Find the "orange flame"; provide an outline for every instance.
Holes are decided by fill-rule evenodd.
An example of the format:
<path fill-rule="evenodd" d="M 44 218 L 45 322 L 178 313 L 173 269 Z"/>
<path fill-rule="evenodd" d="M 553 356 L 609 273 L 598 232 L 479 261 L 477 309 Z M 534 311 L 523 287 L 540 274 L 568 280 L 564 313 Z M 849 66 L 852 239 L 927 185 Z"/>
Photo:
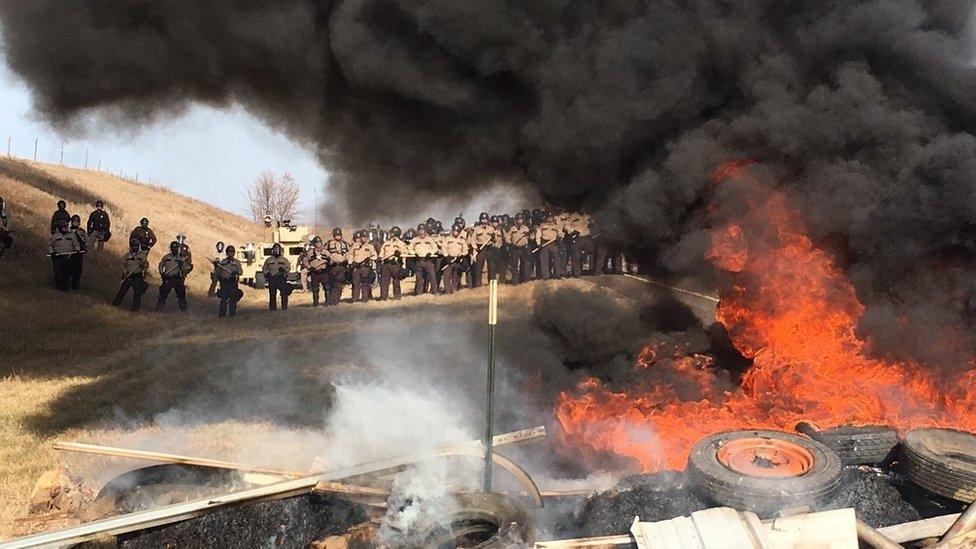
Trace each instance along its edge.
<path fill-rule="evenodd" d="M 661 342 L 651 342 L 637 359 L 635 379 L 625 391 L 615 392 L 595 378 L 586 379 L 574 391 L 559 394 L 555 414 L 562 428 L 562 441 L 568 446 L 586 451 L 609 452 L 634 459 L 646 473 L 666 469 L 683 469 L 691 446 L 703 436 L 732 428 L 761 428 L 791 431 L 799 421 L 810 421 L 822 429 L 843 424 L 890 424 L 902 430 L 920 426 L 943 426 L 976 431 L 976 391 L 969 390 L 976 379 L 976 369 L 951 378 L 913 362 L 891 362 L 868 357 L 855 329 L 863 310 L 852 285 L 827 253 L 817 248 L 804 233 L 798 214 L 790 208 L 782 194 L 766 190 L 766 198 L 753 204 L 744 218 L 711 230 L 712 245 L 706 256 L 717 268 L 730 272 L 733 284 L 722 296 L 715 316 L 726 327 L 737 350 L 754 361 L 737 388 L 722 376 L 709 356 L 685 355 L 676 349 L 665 350 Z M 742 165 L 721 169 L 716 177 L 741 176 Z"/>

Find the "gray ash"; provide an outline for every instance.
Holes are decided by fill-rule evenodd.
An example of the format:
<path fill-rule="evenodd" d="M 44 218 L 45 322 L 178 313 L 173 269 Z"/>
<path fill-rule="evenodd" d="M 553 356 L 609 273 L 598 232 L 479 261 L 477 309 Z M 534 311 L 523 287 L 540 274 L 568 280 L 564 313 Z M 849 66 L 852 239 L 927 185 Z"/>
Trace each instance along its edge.
<path fill-rule="evenodd" d="M 366 517 L 361 507 L 332 498 L 307 495 L 273 501 L 261 502 L 222 510 L 176 524 L 139 532 L 132 537 L 120 540 L 120 547 L 127 549 L 146 549 L 162 547 L 192 547 L 196 548 L 253 547 L 297 548 L 307 547 L 311 541 L 344 532 L 354 525 L 365 521 Z"/>

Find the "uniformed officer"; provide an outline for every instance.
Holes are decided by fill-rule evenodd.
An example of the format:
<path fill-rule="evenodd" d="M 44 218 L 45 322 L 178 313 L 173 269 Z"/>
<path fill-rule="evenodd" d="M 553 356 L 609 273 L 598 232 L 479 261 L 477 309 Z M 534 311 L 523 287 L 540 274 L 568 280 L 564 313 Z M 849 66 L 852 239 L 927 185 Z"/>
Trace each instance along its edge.
<path fill-rule="evenodd" d="M 496 228 L 491 225 L 489 213 L 483 211 L 479 216 L 479 220 L 472 230 L 469 243 L 473 249 L 474 256 L 471 270 L 473 286 L 478 288 L 482 283 L 482 278 L 486 264 L 493 251 L 486 249 L 493 244 L 494 240 L 500 237 L 496 232 Z"/>
<path fill-rule="evenodd" d="M 62 221 L 69 224 L 71 216 L 66 209 L 66 202 L 60 199 L 57 203 L 57 210 L 52 214 L 50 227 L 50 231 L 52 235 L 58 232 L 58 224 Z"/>
<path fill-rule="evenodd" d="M 320 237 L 317 236 L 312 239 L 312 246 L 305 257 L 305 267 L 309 274 L 309 278 L 310 290 L 312 294 L 313 306 L 319 306 L 319 291 L 320 287 L 325 291 L 325 299 L 328 300 L 328 286 L 329 256 L 325 249 L 325 246 Z"/>
<path fill-rule="evenodd" d="M 360 231 L 355 236 L 355 241 L 350 248 L 352 283 L 352 302 L 366 302 L 372 298 L 371 285 L 371 279 L 373 263 L 379 256 L 373 243 L 369 241 L 368 231 Z"/>
<path fill-rule="evenodd" d="M 235 246 L 226 246 L 225 251 L 226 257 L 219 261 L 213 259 L 214 271 L 220 286 L 217 294 L 220 299 L 218 317 L 235 316 L 238 301 L 244 296 L 238 285 L 239 278 L 243 273 L 242 265 L 235 257 Z"/>
<path fill-rule="evenodd" d="M 72 257 L 80 252 L 78 240 L 69 229 L 69 222 L 65 220 L 58 220 L 56 230 L 49 242 L 49 254 L 52 260 L 55 287 L 60 290 L 68 291 L 70 287 L 73 271 Z"/>
<path fill-rule="evenodd" d="M 539 258 L 540 268 L 540 278 L 545 279 L 552 277 L 561 278 L 565 273 L 565 263 L 562 259 L 560 248 L 562 244 L 562 230 L 558 224 L 556 214 L 549 211 L 544 222 L 539 225 L 536 230 L 537 253 Z"/>
<path fill-rule="evenodd" d="M 91 212 L 87 221 L 87 229 L 88 235 L 93 244 L 92 249 L 100 250 L 104 248 L 104 244 L 111 238 L 111 224 L 110 217 L 104 209 L 104 204 L 102 200 L 95 201 L 95 209 Z"/>
<path fill-rule="evenodd" d="M 592 223 L 589 215 L 577 212 L 569 214 L 568 220 L 564 228 L 565 237 L 568 241 L 572 276 L 579 278 L 582 274 L 582 266 L 584 253 L 594 267 L 596 263 L 595 252 L 595 246 L 592 236 Z"/>
<path fill-rule="evenodd" d="M 403 257 L 409 253 L 408 245 L 401 238 L 401 229 L 395 225 L 389 232 L 389 237 L 382 245 L 379 253 L 380 261 L 380 271 L 379 275 L 380 287 L 380 300 L 386 300 L 389 296 L 389 288 L 392 282 L 394 300 L 400 299 L 401 295 L 402 263 Z"/>
<path fill-rule="evenodd" d="M 170 253 L 164 256 L 157 267 L 161 278 L 156 307 L 157 312 L 164 312 L 166 301 L 171 290 L 177 295 L 179 310 L 184 312 L 188 310 L 186 295 L 185 277 L 193 270 L 192 259 L 183 252 L 183 245 L 178 241 L 174 241 L 169 244 Z"/>
<path fill-rule="evenodd" d="M 343 238 L 342 231 L 337 227 L 332 230 L 333 237 L 326 245 L 326 251 L 328 255 L 330 263 L 329 276 L 329 289 L 327 301 L 327 305 L 335 305 L 340 302 L 343 286 L 346 281 L 350 246 Z"/>
<path fill-rule="evenodd" d="M 140 221 L 140 226 L 133 229 L 130 235 L 130 239 L 133 238 L 139 240 L 142 250 L 149 251 L 154 246 L 157 241 L 156 236 L 153 231 L 149 226 L 149 220 L 143 217 Z"/>
<path fill-rule="evenodd" d="M 140 310 L 142 296 L 149 287 L 145 280 L 149 265 L 145 252 L 141 250 L 141 243 L 136 239 L 130 239 L 129 252 L 122 259 L 122 279 L 120 288 L 112 303 L 115 306 L 120 306 L 131 287 L 133 294 L 131 310 L 136 311 Z"/>
<path fill-rule="evenodd" d="M 494 232 L 491 240 L 485 250 L 487 252 L 488 280 L 497 280 L 503 277 L 505 267 L 507 260 L 505 255 L 503 229 L 503 216 L 490 216 L 490 224 Z"/>
<path fill-rule="evenodd" d="M 410 242 L 410 251 L 416 257 L 415 264 L 415 295 L 421 295 L 428 292 L 437 293 L 436 268 L 436 261 L 439 251 L 436 242 L 428 235 L 424 224 L 419 224 L 416 230 L 417 236 Z"/>
<path fill-rule="evenodd" d="M 531 280 L 533 264 L 529 243 L 531 236 L 531 230 L 525 222 L 525 213 L 517 213 L 514 218 L 514 224 L 504 232 L 504 239 L 508 253 L 508 265 L 513 283 L 517 284 Z"/>
<path fill-rule="evenodd" d="M 462 228 L 458 225 L 454 225 L 449 235 L 442 238 L 440 245 L 440 252 L 444 259 L 444 265 L 442 268 L 442 280 L 445 293 L 451 294 L 459 289 L 461 267 L 461 259 L 467 255 L 468 249 L 467 239 L 461 234 Z"/>
<path fill-rule="evenodd" d="M 281 305 L 282 310 L 287 310 L 289 296 L 291 292 L 291 287 L 288 282 L 288 275 L 291 271 L 291 267 L 289 259 L 283 256 L 283 249 L 280 243 L 274 243 L 271 249 L 271 255 L 265 261 L 262 267 L 262 272 L 266 281 L 269 294 L 269 308 L 272 312 L 277 310 L 277 294 L 280 293 Z M 317 291 L 316 296 L 317 301 Z"/>
<path fill-rule="evenodd" d="M 71 217 L 70 228 L 70 232 L 78 242 L 79 252 L 70 256 L 71 264 L 71 271 L 70 288 L 77 291 L 80 287 L 80 282 L 84 266 L 84 256 L 88 247 L 88 235 L 85 229 L 81 228 L 81 220 L 80 216 L 76 214 Z"/>

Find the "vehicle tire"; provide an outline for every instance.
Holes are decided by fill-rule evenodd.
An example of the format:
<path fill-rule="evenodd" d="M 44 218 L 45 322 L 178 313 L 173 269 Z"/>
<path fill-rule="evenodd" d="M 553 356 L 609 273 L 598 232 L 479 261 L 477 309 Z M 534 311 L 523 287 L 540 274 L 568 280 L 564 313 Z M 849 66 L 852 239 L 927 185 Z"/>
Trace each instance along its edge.
<path fill-rule="evenodd" d="M 263 272 L 257 272 L 253 281 L 253 287 L 257 289 L 264 289 L 268 286 L 265 278 Z"/>
<path fill-rule="evenodd" d="M 875 464 L 884 462 L 894 456 L 899 442 L 897 431 L 893 428 L 885 426 L 842 426 L 820 431 L 813 429 L 801 429 L 802 433 L 825 445 L 839 455 L 843 464 L 848 465 Z"/>
<path fill-rule="evenodd" d="M 906 435 L 902 444 L 901 463 L 905 475 L 915 484 L 935 494 L 966 503 L 972 503 L 976 498 L 976 436 L 968 432 L 946 429 L 923 428 L 911 430 Z"/>
<path fill-rule="evenodd" d="M 105 510 L 114 509 L 115 512 L 128 513 L 146 509 L 154 506 L 187 501 L 213 493 L 214 489 L 220 487 L 243 487 L 244 483 L 237 471 L 177 464 L 161 464 L 128 471 L 113 478 L 100 489 L 93 503 L 93 507 Z"/>
<path fill-rule="evenodd" d="M 740 510 L 768 514 L 784 509 L 820 504 L 833 498 L 840 490 L 844 471 L 839 456 L 823 444 L 797 435 L 775 431 L 747 430 L 720 433 L 703 438 L 691 449 L 686 472 L 690 486 L 695 492 L 717 503 Z"/>
<path fill-rule="evenodd" d="M 510 498 L 496 493 L 466 493 L 455 495 L 453 505 L 457 508 L 450 515 L 434 517 L 437 522 L 417 537 L 423 541 L 422 546 L 443 549 L 452 549 L 459 546 L 471 549 L 496 549 L 532 546 L 534 540 L 533 527 L 530 514 L 524 506 Z"/>

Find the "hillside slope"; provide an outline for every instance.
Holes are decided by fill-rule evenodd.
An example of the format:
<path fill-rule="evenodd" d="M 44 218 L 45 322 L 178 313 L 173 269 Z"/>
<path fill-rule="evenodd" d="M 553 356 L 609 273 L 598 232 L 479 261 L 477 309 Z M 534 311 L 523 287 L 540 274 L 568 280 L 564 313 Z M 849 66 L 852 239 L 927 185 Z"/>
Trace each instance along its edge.
<path fill-rule="evenodd" d="M 239 242 L 257 240 L 263 231 L 244 218 L 162 188 L 121 180 L 111 175 L 39 163 L 0 159 L 0 194 L 5 200 L 16 244 L 0 260 L 0 491 L 0 497 L 10 504 L 0 507 L 0 538 L 6 537 L 12 516 L 23 514 L 32 483 L 50 463 L 50 457 L 40 449 L 46 437 L 58 432 L 58 428 L 40 430 L 29 425 L 31 417 L 49 416 L 58 424 L 71 423 L 78 412 L 112 411 L 113 401 L 107 394 L 95 402 L 56 403 L 59 397 L 104 377 L 106 368 L 119 368 L 120 359 L 154 339 L 179 330 L 193 331 L 205 324 L 214 304 L 205 297 L 210 268 L 206 261 L 216 240 Z M 51 262 L 45 255 L 51 215 L 59 199 L 67 200 L 69 213 L 78 213 L 85 223 L 96 199 L 104 200 L 113 223 L 113 237 L 104 251 L 87 253 L 81 291 L 67 294 L 53 289 Z M 148 217 L 160 242 L 150 256 L 153 274 L 144 302 L 146 311 L 136 314 L 109 305 L 119 285 L 120 258 L 127 248 L 128 234 L 142 216 Z M 197 267 L 189 278 L 191 311 L 189 315 L 151 313 L 159 282 L 154 268 L 171 241 L 180 231 L 186 233 Z M 135 371 L 142 366 L 139 361 L 132 361 Z"/>

